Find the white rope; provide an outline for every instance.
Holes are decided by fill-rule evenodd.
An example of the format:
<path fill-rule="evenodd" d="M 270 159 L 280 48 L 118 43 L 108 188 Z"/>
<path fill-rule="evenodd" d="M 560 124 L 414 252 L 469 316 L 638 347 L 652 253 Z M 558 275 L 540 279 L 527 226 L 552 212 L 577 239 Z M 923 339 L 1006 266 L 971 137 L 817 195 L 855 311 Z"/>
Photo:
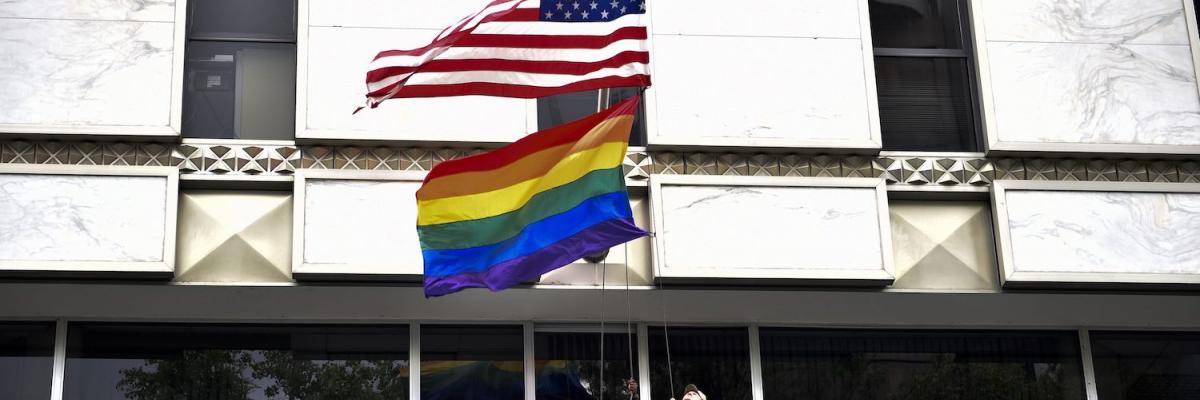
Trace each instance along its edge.
<path fill-rule="evenodd" d="M 629 279 L 629 270 L 631 265 L 631 261 L 629 257 L 629 242 L 623 246 L 625 251 L 625 281 L 626 303 L 626 321 L 628 357 L 628 368 L 629 376 L 625 384 L 626 389 L 629 393 L 629 399 L 632 400 L 634 396 L 634 392 L 629 386 L 629 382 L 634 380 L 634 365 L 631 316 L 631 293 Z"/>
<path fill-rule="evenodd" d="M 600 324 L 600 363 L 600 380 L 598 393 L 601 400 L 604 398 L 604 373 L 605 355 L 604 351 L 605 333 L 605 321 L 606 317 L 605 312 L 606 270 L 607 263 L 606 258 L 602 263 L 600 282 L 601 289 L 600 292 L 600 315 L 601 319 Z"/>
<path fill-rule="evenodd" d="M 673 378 L 673 372 L 669 339 L 669 334 L 667 305 L 665 301 L 665 286 L 661 279 L 661 266 L 656 265 L 656 279 L 658 287 L 660 302 L 662 309 L 662 316 L 664 336 L 664 341 L 667 359 L 668 379 L 671 398 L 674 399 L 675 397 Z M 662 263 L 660 246 L 654 246 L 656 257 L 659 262 L 658 264 Z M 655 237 L 657 233 L 652 231 L 651 237 Z"/>

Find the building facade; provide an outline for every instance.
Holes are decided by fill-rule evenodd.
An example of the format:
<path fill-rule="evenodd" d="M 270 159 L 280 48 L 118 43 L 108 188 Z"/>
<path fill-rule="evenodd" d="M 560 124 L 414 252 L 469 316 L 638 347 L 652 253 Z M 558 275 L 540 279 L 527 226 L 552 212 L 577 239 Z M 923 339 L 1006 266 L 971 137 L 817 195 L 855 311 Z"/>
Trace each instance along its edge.
<path fill-rule="evenodd" d="M 499 293 L 476 289 L 432 300 L 423 297 L 413 195 L 425 173 L 440 161 L 495 148 L 533 131 L 576 119 L 639 92 L 628 87 L 531 100 L 478 97 L 394 100 L 362 113 L 364 67 L 377 50 L 423 46 L 443 27 L 480 7 L 480 0 L 161 0 L 0 1 L 0 399 L 679 399 L 690 384 L 714 400 L 845 399 L 1196 399 L 1200 397 L 1200 37 L 1193 1 L 939 0 L 761 0 L 745 2 L 655 0 L 646 2 L 654 86 L 646 91 L 624 167 L 637 222 L 653 234 Z M 564 9 L 602 10 L 613 2 L 562 0 Z"/>

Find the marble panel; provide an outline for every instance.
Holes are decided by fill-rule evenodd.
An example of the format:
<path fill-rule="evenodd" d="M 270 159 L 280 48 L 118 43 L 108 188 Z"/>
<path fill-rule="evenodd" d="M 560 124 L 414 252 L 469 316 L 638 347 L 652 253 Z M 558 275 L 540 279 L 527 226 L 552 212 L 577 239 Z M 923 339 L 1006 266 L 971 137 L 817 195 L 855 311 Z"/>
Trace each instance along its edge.
<path fill-rule="evenodd" d="M 310 26 L 372 27 L 387 28 L 408 28 L 440 30 L 456 22 L 461 18 L 479 11 L 487 3 L 476 0 L 440 0 L 434 3 L 422 0 L 310 0 L 308 20 Z M 421 12 L 411 12 L 417 9 Z"/>
<path fill-rule="evenodd" d="M 423 263 L 415 225 L 416 215 L 415 193 L 421 183 L 416 181 L 339 180 L 310 178 L 305 181 L 303 264 L 295 272 L 332 272 L 351 274 L 421 274 Z"/>
<path fill-rule="evenodd" d="M 1177 193 L 1083 192 L 1008 190 L 1006 197 L 1013 272 L 1126 273 L 1159 274 L 1200 274 L 1200 194 Z"/>
<path fill-rule="evenodd" d="M 0 4 L 0 18 L 67 19 L 77 20 L 138 21 L 173 22 L 175 18 L 175 0 L 2 0 Z"/>
<path fill-rule="evenodd" d="M 879 207 L 876 188 L 834 188 L 664 185 L 656 195 L 661 196 L 662 218 L 658 234 L 661 239 L 661 275 L 665 277 L 687 277 L 764 278 L 801 277 L 805 270 L 846 271 L 883 271 Z"/>
<path fill-rule="evenodd" d="M 986 33 L 989 41 L 1026 41 L 1035 42 L 1117 44 L 1166 44 L 1187 45 L 1189 38 L 1182 0 L 1095 1 L 1077 0 L 1070 1 L 1054 0 L 982 0 L 982 14 L 985 20 Z"/>
<path fill-rule="evenodd" d="M 523 99 L 471 96 L 440 98 L 389 100 L 376 109 L 367 109 L 352 115 L 355 108 L 365 104 L 365 88 L 363 81 L 369 61 L 382 49 L 416 47 L 426 44 L 439 32 L 430 30 L 314 27 L 309 30 L 307 74 L 307 129 L 314 131 L 301 137 L 383 140 L 432 139 L 445 141 L 506 142 L 515 140 L 536 127 L 527 127 L 528 101 Z"/>
<path fill-rule="evenodd" d="M 700 37 L 655 35 L 655 60 L 656 132 L 650 132 L 650 143 L 667 141 L 675 143 L 716 138 L 734 140 L 865 142 L 872 134 L 861 40 L 854 39 L 769 38 L 765 37 Z M 723 57 L 712 57 L 713 48 L 722 49 Z"/>
<path fill-rule="evenodd" d="M 174 24 L 155 22 L 81 21 L 14 19 L 0 20 L 0 77 L 0 124 L 168 126 L 170 121 L 172 88 Z"/>
<path fill-rule="evenodd" d="M 167 177 L 101 176 L 0 174 L 0 261 L 163 262 L 167 216 Z"/>
<path fill-rule="evenodd" d="M 1200 145 L 1200 105 L 1190 48 L 1186 46 L 990 42 L 988 47 L 998 140 L 1003 142 Z"/>
<path fill-rule="evenodd" d="M 717 0 L 692 0 L 688 1 L 662 1 L 653 3 L 652 13 L 654 33 L 676 35 L 761 36 L 838 38 L 861 38 L 859 0 L 828 1 L 824 0 L 768 0 L 756 1 L 753 7 L 730 6 L 729 1 Z M 864 7 L 862 13 L 868 12 Z"/>

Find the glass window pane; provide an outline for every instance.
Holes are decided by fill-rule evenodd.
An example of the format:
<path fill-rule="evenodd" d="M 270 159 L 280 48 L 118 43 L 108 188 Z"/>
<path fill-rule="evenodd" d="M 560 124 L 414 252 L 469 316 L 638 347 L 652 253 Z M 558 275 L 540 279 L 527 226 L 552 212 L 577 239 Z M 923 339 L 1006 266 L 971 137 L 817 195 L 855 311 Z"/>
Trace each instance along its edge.
<path fill-rule="evenodd" d="M 406 399 L 408 391 L 408 326 L 370 327 L 182 325 L 71 324 L 68 335 L 65 399 L 276 399 L 281 398 L 304 399 L 344 398 L 365 399 Z"/>
<path fill-rule="evenodd" d="M 603 379 L 604 398 L 628 399 L 637 397 L 636 336 L 625 333 L 605 333 L 603 377 L 600 370 L 600 333 L 537 332 L 535 336 L 536 384 L 538 399 L 555 399 L 570 400 L 599 399 L 597 388 Z"/>
<path fill-rule="evenodd" d="M 694 385 L 707 399 L 720 400 L 751 400 L 748 330 L 744 328 L 680 328 L 672 327 L 668 330 L 672 379 L 668 378 L 667 352 L 664 331 L 661 327 L 652 327 L 649 332 L 649 348 L 651 380 L 651 394 L 653 399 L 683 399 L 685 388 Z"/>
<path fill-rule="evenodd" d="M 939 58 L 875 57 L 879 109 L 884 150 L 921 151 L 978 151 L 973 114 L 973 106 L 965 59 Z"/>
<path fill-rule="evenodd" d="M 1118 332 L 1091 332 L 1093 361 L 1100 400 L 1167 400 L 1200 399 L 1200 333 L 1140 333 Z"/>
<path fill-rule="evenodd" d="M 523 329 L 519 326 L 453 326 L 421 325 L 421 400 L 520 400 L 524 399 L 523 354 Z"/>
<path fill-rule="evenodd" d="M 1084 398 L 1077 335 L 1073 332 L 964 332 L 811 330 L 764 328 L 760 330 L 764 394 L 766 400 L 800 399 L 829 400 L 856 399 L 896 399 L 947 400 L 970 399 L 1079 400 Z"/>
<path fill-rule="evenodd" d="M 538 99 L 538 129 L 543 130 L 555 127 L 587 116 L 597 112 L 599 90 L 594 90 L 561 94 Z"/>
<path fill-rule="evenodd" d="M 294 44 L 192 41 L 187 44 L 185 71 L 185 91 L 183 103 L 183 136 L 197 138 L 280 140 L 294 139 L 296 49 Z"/>
<path fill-rule="evenodd" d="M 630 141 L 630 146 L 645 146 L 647 142 L 647 133 L 645 124 L 646 116 L 645 109 L 647 101 L 644 96 L 639 103 L 639 107 L 634 122 L 631 132 Z M 615 88 L 611 90 L 608 106 L 614 105 L 631 97 L 641 93 L 641 88 Z"/>
<path fill-rule="evenodd" d="M 188 2 L 189 8 L 189 38 L 269 40 L 296 41 L 295 0 L 192 0 Z"/>
<path fill-rule="evenodd" d="M 870 0 L 869 5 L 873 44 L 877 48 L 963 49 L 960 19 L 965 13 L 961 12 L 959 0 Z"/>
<path fill-rule="evenodd" d="M 50 397 L 55 331 L 54 323 L 0 323 L 0 399 L 46 399 Z"/>

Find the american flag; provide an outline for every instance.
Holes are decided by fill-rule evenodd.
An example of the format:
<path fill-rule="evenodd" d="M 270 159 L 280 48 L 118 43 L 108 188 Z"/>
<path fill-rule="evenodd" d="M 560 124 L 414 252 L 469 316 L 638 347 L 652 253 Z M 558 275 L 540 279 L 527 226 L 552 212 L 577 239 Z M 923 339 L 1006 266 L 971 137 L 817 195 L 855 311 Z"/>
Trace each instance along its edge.
<path fill-rule="evenodd" d="M 646 8 L 645 0 L 493 0 L 482 10 L 459 21 L 443 30 L 430 44 L 417 49 L 381 51 L 371 63 L 367 75 L 368 105 L 373 108 L 389 98 L 477 95 L 526 98 L 534 98 L 575 91 L 615 87 L 649 86 L 647 31 L 643 20 Z"/>

